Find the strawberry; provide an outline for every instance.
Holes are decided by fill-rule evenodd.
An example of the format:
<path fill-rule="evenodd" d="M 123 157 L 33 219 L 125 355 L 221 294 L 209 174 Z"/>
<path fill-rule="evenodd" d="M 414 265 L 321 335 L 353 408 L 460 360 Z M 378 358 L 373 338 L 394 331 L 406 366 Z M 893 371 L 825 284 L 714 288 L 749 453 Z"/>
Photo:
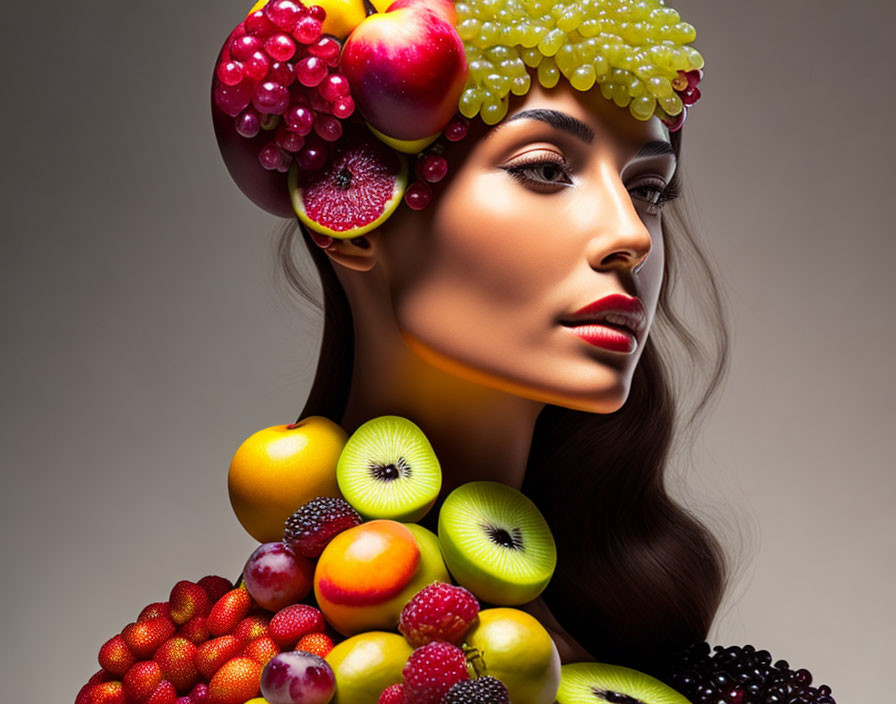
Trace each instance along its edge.
<path fill-rule="evenodd" d="M 187 692 L 199 679 L 199 673 L 196 662 L 198 649 L 194 643 L 183 637 L 173 637 L 160 646 L 153 658 L 160 666 L 163 677 L 171 683 L 178 692 Z"/>
<path fill-rule="evenodd" d="M 324 658 L 327 656 L 334 646 L 332 639 L 324 633 L 310 633 L 301 637 L 295 646 L 294 650 L 300 650 L 312 653 Z"/>
<path fill-rule="evenodd" d="M 282 648 L 290 650 L 301 636 L 312 632 L 323 632 L 326 624 L 320 611 L 315 607 L 305 604 L 296 604 L 284 608 L 277 612 L 273 617 L 268 628 L 271 638 Z"/>
<path fill-rule="evenodd" d="M 151 696 L 147 700 L 145 704 L 176 704 L 177 700 L 177 694 L 172 683 L 163 679 L 159 684 Z"/>
<path fill-rule="evenodd" d="M 249 657 L 255 660 L 263 666 L 273 657 L 281 652 L 276 643 L 268 636 L 262 636 L 251 641 L 243 648 L 241 655 L 245 657 Z"/>
<path fill-rule="evenodd" d="M 170 609 L 167 602 L 156 602 L 146 606 L 139 615 L 137 619 L 138 622 L 147 620 L 154 617 L 163 616 L 170 618 Z"/>
<path fill-rule="evenodd" d="M 241 620 L 247 616 L 252 604 L 252 600 L 246 588 L 237 588 L 228 592 L 215 603 L 210 612 L 206 623 L 211 635 L 220 636 L 231 632 Z"/>
<path fill-rule="evenodd" d="M 146 659 L 151 658 L 157 648 L 175 633 L 176 628 L 174 623 L 166 617 L 158 616 L 139 622 L 131 623 L 123 629 L 121 635 L 130 651 L 137 657 Z"/>
<path fill-rule="evenodd" d="M 199 580 L 197 584 L 205 590 L 209 598 L 210 604 L 214 604 L 225 594 L 235 587 L 228 579 L 214 575 L 208 575 Z"/>
<path fill-rule="evenodd" d="M 232 631 L 231 635 L 248 640 L 252 640 L 264 636 L 269 635 L 269 630 L 270 616 L 257 615 L 255 616 L 249 616 L 241 620 Z"/>
<path fill-rule="evenodd" d="M 156 690 L 163 678 L 161 669 L 158 663 L 150 660 L 135 663 L 127 672 L 123 678 L 122 685 L 126 699 L 130 702 L 144 703 Z"/>
<path fill-rule="evenodd" d="M 125 704 L 125 697 L 121 681 L 109 681 L 91 685 L 82 693 L 84 698 L 76 704 Z M 80 693 L 79 698 L 82 696 Z"/>
<path fill-rule="evenodd" d="M 227 635 L 216 638 L 200 645 L 197 650 L 196 665 L 201 675 L 206 679 L 210 679 L 225 662 L 237 656 L 245 645 L 245 641 L 235 637 Z"/>
<path fill-rule="evenodd" d="M 207 615 L 211 607 L 211 603 L 205 589 L 197 584 L 183 579 L 173 587 L 169 599 L 169 605 L 172 620 L 178 624 L 183 624 L 196 615 Z"/>
<path fill-rule="evenodd" d="M 116 676 L 122 677 L 127 671 L 137 660 L 136 656 L 131 652 L 121 634 L 118 634 L 107 641 L 99 650 L 98 659 L 100 665 L 103 669 Z"/>
<path fill-rule="evenodd" d="M 207 616 L 194 616 L 177 630 L 176 635 L 185 638 L 193 643 L 197 645 L 207 641 L 211 636 L 207 626 Z"/>
<path fill-rule="evenodd" d="M 209 684 L 209 704 L 243 704 L 248 700 L 258 696 L 259 692 L 262 667 L 253 659 L 245 657 L 238 657 L 228 661 L 214 674 Z"/>

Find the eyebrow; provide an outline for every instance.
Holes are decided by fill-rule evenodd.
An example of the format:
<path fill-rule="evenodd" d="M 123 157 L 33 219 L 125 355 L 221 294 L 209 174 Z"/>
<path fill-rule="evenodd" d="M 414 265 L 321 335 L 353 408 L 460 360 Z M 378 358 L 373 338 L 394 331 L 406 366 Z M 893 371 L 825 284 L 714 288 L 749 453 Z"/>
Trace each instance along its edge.
<path fill-rule="evenodd" d="M 566 113 L 560 111 L 547 109 L 531 109 L 522 111 L 511 116 L 502 124 L 520 119 L 532 119 L 544 122 L 558 130 L 565 132 L 579 139 L 587 144 L 591 144 L 594 139 L 594 132 L 586 123 Z"/>
<path fill-rule="evenodd" d="M 594 139 L 594 130 L 584 122 L 564 112 L 550 109 L 529 109 L 512 115 L 503 122 L 496 126 L 495 130 L 508 122 L 521 119 L 532 119 L 544 122 L 556 129 L 567 133 L 590 145 Z M 676 156 L 675 151 L 670 142 L 663 140 L 655 140 L 646 143 L 637 154 L 636 158 L 668 155 Z"/>

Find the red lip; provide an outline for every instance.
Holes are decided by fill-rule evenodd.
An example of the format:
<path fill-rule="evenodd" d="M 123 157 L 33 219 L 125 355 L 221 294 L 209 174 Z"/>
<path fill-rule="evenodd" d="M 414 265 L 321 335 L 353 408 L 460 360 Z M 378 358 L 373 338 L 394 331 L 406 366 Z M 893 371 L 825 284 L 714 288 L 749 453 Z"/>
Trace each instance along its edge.
<path fill-rule="evenodd" d="M 593 345 L 617 352 L 630 353 L 637 349 L 639 335 L 646 329 L 647 317 L 644 307 L 639 298 L 619 294 L 610 294 L 581 308 L 559 322 L 565 326 L 578 336 Z"/>

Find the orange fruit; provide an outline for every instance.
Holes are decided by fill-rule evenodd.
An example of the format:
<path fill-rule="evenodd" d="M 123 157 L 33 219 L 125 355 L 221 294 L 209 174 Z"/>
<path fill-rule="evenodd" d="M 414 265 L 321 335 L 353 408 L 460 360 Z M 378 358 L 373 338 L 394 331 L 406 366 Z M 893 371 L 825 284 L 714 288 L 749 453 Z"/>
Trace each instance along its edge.
<path fill-rule="evenodd" d="M 341 497 L 336 478 L 336 465 L 340 454 L 348 438 L 347 434 L 340 426 L 321 416 L 309 416 L 295 424 L 275 426 L 258 431 L 245 440 L 235 453 L 228 473 L 228 487 L 232 507 L 239 521 L 251 536 L 262 543 L 282 540 L 285 520 L 303 504 L 319 496 Z"/>

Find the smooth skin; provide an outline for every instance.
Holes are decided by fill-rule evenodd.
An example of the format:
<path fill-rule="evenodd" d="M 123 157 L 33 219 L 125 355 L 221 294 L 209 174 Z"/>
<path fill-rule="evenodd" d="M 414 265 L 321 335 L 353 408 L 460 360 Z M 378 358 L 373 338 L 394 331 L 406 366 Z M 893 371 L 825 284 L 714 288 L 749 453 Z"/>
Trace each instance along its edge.
<path fill-rule="evenodd" d="M 447 152 L 449 175 L 426 210 L 401 209 L 381 227 L 365 235 L 363 243 L 335 239 L 326 249 L 350 303 L 355 323 L 355 350 L 351 391 L 342 425 L 350 432 L 370 418 L 391 413 L 410 418 L 424 430 L 443 466 L 442 498 L 461 483 L 489 479 L 521 488 L 536 418 L 546 403 L 600 414 L 616 411 L 625 401 L 650 325 L 632 353 L 613 352 L 588 344 L 558 322 L 586 304 L 615 292 L 640 297 L 652 324 L 663 276 L 662 211 L 652 203 L 673 177 L 676 166 L 674 154 L 638 155 L 649 142 L 668 142 L 668 131 L 657 118 L 642 122 L 595 91 L 578 92 L 564 81 L 546 90 L 533 78 L 531 91 L 511 101 L 508 117 L 490 129 L 474 118 L 470 135 Z M 552 631 L 564 662 L 591 659 L 558 625 L 540 599 L 528 608 Z M 590 134 L 574 135 L 539 118 L 531 110 L 557 111 L 583 122 Z"/>

